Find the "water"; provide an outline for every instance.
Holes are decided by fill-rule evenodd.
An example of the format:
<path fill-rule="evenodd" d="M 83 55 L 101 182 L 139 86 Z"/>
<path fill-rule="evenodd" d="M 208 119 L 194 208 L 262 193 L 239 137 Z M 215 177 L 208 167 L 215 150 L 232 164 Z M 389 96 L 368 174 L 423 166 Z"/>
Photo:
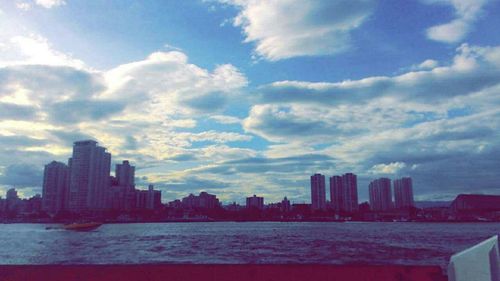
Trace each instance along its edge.
<path fill-rule="evenodd" d="M 332 223 L 310 222 L 291 223 L 269 222 L 218 222 L 214 223 L 162 223 L 126 224 L 108 224 L 90 232 L 75 232 L 58 229 L 46 230 L 44 224 L 0 224 L 0 264 L 126 264 L 149 263 L 310 263 L 343 264 L 355 263 L 371 264 L 439 265 L 445 268 L 450 255 L 473 245 L 500 232 L 500 223 L 354 223 Z"/>

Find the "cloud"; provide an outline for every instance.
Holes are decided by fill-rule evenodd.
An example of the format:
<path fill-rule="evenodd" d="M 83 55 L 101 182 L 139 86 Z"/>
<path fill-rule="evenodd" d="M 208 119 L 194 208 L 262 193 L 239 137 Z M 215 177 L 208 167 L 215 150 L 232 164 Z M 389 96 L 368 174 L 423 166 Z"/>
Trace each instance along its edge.
<path fill-rule="evenodd" d="M 429 39 L 446 43 L 456 43 L 462 41 L 471 30 L 473 25 L 479 16 L 481 15 L 482 9 L 489 0 L 425 0 L 424 3 L 431 4 L 438 4 L 452 6 L 454 10 L 456 18 L 447 23 L 434 26 L 427 29 L 427 36 Z"/>
<path fill-rule="evenodd" d="M 70 124 L 87 121 L 95 121 L 104 119 L 122 111 L 125 107 L 125 103 L 117 101 L 105 100 L 72 100 L 70 101 L 66 101 L 55 103 L 50 106 L 50 119 L 54 125 L 54 123 L 63 123 Z"/>
<path fill-rule="evenodd" d="M 235 67 L 229 64 L 218 65 L 212 72 L 189 63 L 186 54 L 176 51 L 158 52 L 152 54 L 145 60 L 121 65 L 107 72 L 106 77 L 110 89 L 103 95 L 117 98 L 130 100 L 135 103 L 143 104 L 144 110 L 151 115 L 163 115 L 200 113 L 205 114 L 219 112 L 226 106 L 226 102 L 248 83 L 246 77 Z"/>
<path fill-rule="evenodd" d="M 55 7 L 66 5 L 66 2 L 63 0 L 35 0 L 35 3 L 40 6 L 45 8 L 48 9 Z"/>
<path fill-rule="evenodd" d="M 0 55 L 0 66 L 19 64 L 33 64 L 46 65 L 71 66 L 79 69 L 87 67 L 83 61 L 76 59 L 71 56 L 58 51 L 54 49 L 47 39 L 37 34 L 29 34 L 27 35 L 20 35 L 11 37 L 8 41 L 4 42 L 4 46 Z"/>
<path fill-rule="evenodd" d="M 16 2 L 16 7 L 21 10 L 25 11 L 29 11 L 27 10 L 31 9 L 31 4 L 26 2 L 18 2 L 17 4 Z"/>
<path fill-rule="evenodd" d="M 278 0 L 268 1 L 256 1 L 224 0 L 219 2 L 235 6 L 239 9 L 239 13 L 235 18 L 233 23 L 236 27 L 241 27 L 245 36 L 245 42 L 256 42 L 255 53 L 259 56 L 271 61 L 275 61 L 300 56 L 330 55 L 345 51 L 350 47 L 350 32 L 360 26 L 372 13 L 375 2 L 362 0 L 320 1 L 305 2 L 296 0 L 282 1 Z"/>
<path fill-rule="evenodd" d="M 464 44 L 457 49 L 457 53 L 450 65 L 421 71 L 412 71 L 395 77 L 380 76 L 369 77 L 358 80 L 348 80 L 334 83 L 326 82 L 280 81 L 261 87 L 261 96 L 262 102 L 271 103 L 284 103 L 297 102 L 323 105 L 358 104 L 378 98 L 389 98 L 403 102 L 412 101 L 431 104 L 458 96 L 465 95 L 496 85 L 500 82 L 500 64 L 499 53 L 500 47 L 480 47 Z"/>
<path fill-rule="evenodd" d="M 382 164 L 384 163 L 374 165 L 371 170 L 371 173 L 376 174 L 395 174 L 407 166 L 404 162 L 393 162 L 388 164 Z"/>
<path fill-rule="evenodd" d="M 5 120 L 31 120 L 36 118 L 36 112 L 35 114 L 36 109 L 30 106 L 13 104 L 14 103 L 6 103 L 0 102 L 0 119 Z"/>
<path fill-rule="evenodd" d="M 260 88 L 260 104 L 253 105 L 248 116 L 243 122 L 243 127 L 247 133 L 252 133 L 276 144 L 269 147 L 269 155 L 289 155 L 287 151 L 308 151 L 336 158 L 330 165 L 317 166 L 317 171 L 334 174 L 350 171 L 357 173 L 360 179 L 359 188 L 362 198 L 366 193 L 366 185 L 377 174 L 413 176 L 415 184 L 415 193 L 430 198 L 442 194 L 453 196 L 461 192 L 499 192 L 499 186 L 494 183 L 500 180 L 493 167 L 500 164 L 495 157 L 500 149 L 497 140 L 499 136 L 500 112 L 497 107 L 500 102 L 500 64 L 499 47 L 479 47 L 464 44 L 457 49 L 457 54 L 449 65 L 439 62 L 425 63 L 427 69 L 412 71 L 397 76 L 367 77 L 362 79 L 337 82 L 278 81 Z M 216 167 L 211 168 L 210 172 L 237 173 L 240 167 Z M 474 185 L 474 178 L 484 176 L 484 182 Z M 264 174 L 266 167 L 257 167 L 254 173 Z M 289 170 L 291 174 L 298 175 L 298 171 Z"/>
<path fill-rule="evenodd" d="M 0 145 L 4 146 L 5 147 L 16 148 L 30 146 L 42 146 L 48 142 L 45 140 L 33 138 L 27 136 L 13 135 L 10 136 L 0 135 Z"/>
<path fill-rule="evenodd" d="M 308 154 L 304 155 L 299 155 L 295 156 L 274 158 L 262 157 L 251 157 L 228 161 L 193 170 L 200 173 L 220 174 L 224 175 L 241 174 L 251 174 L 278 173 L 285 175 L 289 173 L 310 173 L 319 170 L 325 170 L 335 166 L 335 159 L 327 155 L 313 154 Z"/>
<path fill-rule="evenodd" d="M 41 167 L 29 164 L 14 164 L 6 167 L 2 172 L 0 176 L 0 184 L 7 185 L 15 186 L 16 188 L 29 187 L 39 186 L 41 185 L 43 173 Z"/>
<path fill-rule="evenodd" d="M 221 115 L 213 115 L 209 117 L 209 118 L 221 124 L 239 124 L 243 121 L 242 120 L 238 118 L 233 116 Z"/>

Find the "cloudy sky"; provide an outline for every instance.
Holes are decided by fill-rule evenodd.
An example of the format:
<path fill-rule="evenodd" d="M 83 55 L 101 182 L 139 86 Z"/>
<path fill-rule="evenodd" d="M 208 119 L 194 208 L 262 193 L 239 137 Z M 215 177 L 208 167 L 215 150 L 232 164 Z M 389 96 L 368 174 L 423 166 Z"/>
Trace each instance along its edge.
<path fill-rule="evenodd" d="M 53 160 L 67 162 L 73 141 L 92 138 L 112 152 L 114 164 L 128 158 L 137 168 L 137 185 L 152 183 L 162 190 L 163 200 L 167 201 L 204 190 L 217 194 L 225 202 L 243 202 L 245 196 L 256 194 L 266 197 L 266 202 L 277 201 L 286 195 L 295 202 L 310 201 L 309 176 L 317 171 L 328 176 L 350 172 L 358 174 L 359 197 L 366 201 L 368 181 L 380 177 L 413 176 L 415 197 L 420 200 L 448 200 L 460 193 L 500 193 L 500 1 L 477 0 L 337 1 L 268 0 L 113 1 L 103 0 L 0 0 L 0 196 L 7 188 L 16 187 L 23 197 L 41 192 L 43 165 Z"/>

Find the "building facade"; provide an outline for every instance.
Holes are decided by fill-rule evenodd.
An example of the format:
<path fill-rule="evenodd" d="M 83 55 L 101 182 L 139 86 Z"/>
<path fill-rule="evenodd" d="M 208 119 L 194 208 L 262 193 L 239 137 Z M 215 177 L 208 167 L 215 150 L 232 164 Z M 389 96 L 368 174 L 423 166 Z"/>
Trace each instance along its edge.
<path fill-rule="evenodd" d="M 53 161 L 45 166 L 44 173 L 42 195 L 42 210 L 50 214 L 55 214 L 60 211 L 67 209 L 68 205 L 69 197 L 69 178 L 70 172 L 69 168 L 66 164 L 59 162 Z"/>
<path fill-rule="evenodd" d="M 325 176 L 321 174 L 315 174 L 310 177 L 311 195 L 311 206 L 312 210 L 325 210 L 326 208 L 326 201 L 325 180 Z"/>
<path fill-rule="evenodd" d="M 106 196 L 108 192 L 111 161 L 111 154 L 106 152 L 104 147 L 97 146 L 97 142 L 92 140 L 87 140 L 83 141 L 78 141 L 74 143 L 72 157 L 69 162 L 70 164 L 69 204 L 69 210 L 78 213 L 84 211 L 91 211 L 102 210 L 106 208 Z"/>
<path fill-rule="evenodd" d="M 414 207 L 413 189 L 412 180 L 410 177 L 405 177 L 403 178 L 394 180 L 394 191 L 395 203 L 395 207 L 399 209 L 404 208 Z"/>
<path fill-rule="evenodd" d="M 391 180 L 387 178 L 380 178 L 373 181 L 369 184 L 369 194 L 370 206 L 371 210 L 376 211 L 385 211 L 389 210 L 393 208 L 392 197 L 391 184 Z"/>
<path fill-rule="evenodd" d="M 357 176 L 352 173 L 347 173 L 340 176 L 336 176 L 330 177 L 330 195 L 331 203 L 333 207 L 337 213 L 342 212 L 353 213 L 359 211 L 358 203 L 357 180 Z"/>
<path fill-rule="evenodd" d="M 253 197 L 247 197 L 246 200 L 246 207 L 247 209 L 254 208 L 261 210 L 264 209 L 264 199 L 263 197 L 259 197 L 255 195 L 251 196 Z"/>

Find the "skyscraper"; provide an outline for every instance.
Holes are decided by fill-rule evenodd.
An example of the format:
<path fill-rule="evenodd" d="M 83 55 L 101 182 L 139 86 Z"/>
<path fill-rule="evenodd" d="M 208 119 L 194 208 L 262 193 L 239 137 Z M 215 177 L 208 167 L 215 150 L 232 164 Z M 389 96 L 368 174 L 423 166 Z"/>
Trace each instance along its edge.
<path fill-rule="evenodd" d="M 66 164 L 59 162 L 53 161 L 45 166 L 44 173 L 42 196 L 42 208 L 46 213 L 54 214 L 62 210 L 67 208 L 69 193 L 69 168 Z"/>
<path fill-rule="evenodd" d="M 69 209 L 74 212 L 78 212 L 90 210 L 101 210 L 105 208 L 105 198 L 109 184 L 109 179 L 111 160 L 111 154 L 106 152 L 104 147 L 97 146 L 97 142 L 92 140 L 76 141 L 73 147 L 73 153 L 70 162 Z"/>
<path fill-rule="evenodd" d="M 404 208 L 413 207 L 414 205 L 413 192 L 412 183 L 412 179 L 409 177 L 405 177 L 403 178 L 394 180 L 394 185 L 395 207 L 398 208 Z"/>
<path fill-rule="evenodd" d="M 325 182 L 325 176 L 320 174 L 315 174 L 310 177 L 311 191 L 311 206 L 312 210 L 322 210 L 326 209 L 326 205 Z"/>
<path fill-rule="evenodd" d="M 330 201 L 333 206 L 333 208 L 337 214 L 339 213 L 341 209 L 344 210 L 343 190 L 342 177 L 337 175 L 335 176 L 330 177 Z"/>
<path fill-rule="evenodd" d="M 392 199 L 391 184 L 391 180 L 387 178 L 380 178 L 373 181 L 369 184 L 369 188 L 370 206 L 372 210 L 379 211 L 384 211 L 392 209 Z"/>
<path fill-rule="evenodd" d="M 358 211 L 358 204 L 357 181 L 357 176 L 352 173 L 347 173 L 340 176 L 336 176 L 330 177 L 330 193 L 331 201 L 333 205 L 336 212 L 345 212 L 352 213 Z"/>
<path fill-rule="evenodd" d="M 115 172 L 115 176 L 119 186 L 129 187 L 134 188 L 135 186 L 135 167 L 130 165 L 129 161 L 125 160 L 120 164 L 116 164 Z"/>

